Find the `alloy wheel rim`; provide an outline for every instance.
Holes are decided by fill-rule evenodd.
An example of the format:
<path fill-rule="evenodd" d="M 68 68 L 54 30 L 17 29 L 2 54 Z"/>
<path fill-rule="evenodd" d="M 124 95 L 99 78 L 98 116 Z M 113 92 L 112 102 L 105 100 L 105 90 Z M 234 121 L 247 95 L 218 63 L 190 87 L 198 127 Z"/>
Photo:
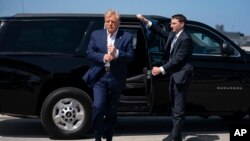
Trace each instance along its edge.
<path fill-rule="evenodd" d="M 57 127 L 58 127 L 63 130 L 74 130 L 79 128 L 82 124 L 84 120 L 85 114 L 84 108 L 80 102 L 72 98 L 66 98 L 62 99 L 56 103 L 53 109 L 52 115 L 53 119 L 53 121 Z"/>

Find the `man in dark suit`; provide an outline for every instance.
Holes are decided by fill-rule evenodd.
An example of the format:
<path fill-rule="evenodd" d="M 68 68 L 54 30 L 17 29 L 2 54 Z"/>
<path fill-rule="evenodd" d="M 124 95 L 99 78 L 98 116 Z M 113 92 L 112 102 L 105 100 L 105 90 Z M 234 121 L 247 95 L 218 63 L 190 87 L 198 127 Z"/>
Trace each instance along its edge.
<path fill-rule="evenodd" d="M 172 30 L 171 32 L 167 32 L 163 30 L 158 26 L 154 24 L 143 16 L 138 13 L 137 18 L 143 22 L 148 26 L 150 30 L 166 38 L 167 42 L 165 49 L 165 55 L 167 59 L 165 64 L 159 67 L 153 67 L 152 71 L 152 75 L 155 76 L 161 74 L 170 73 L 170 81 L 169 90 L 171 101 L 172 116 L 173 122 L 173 127 L 171 135 L 174 141 L 182 141 L 181 132 L 185 115 L 185 104 L 187 96 L 187 93 L 192 75 L 193 67 L 191 64 L 191 59 L 193 48 L 193 44 L 192 39 L 189 34 L 185 31 L 186 17 L 181 14 L 173 15 L 171 21 L 171 26 Z"/>
<path fill-rule="evenodd" d="M 85 75 L 84 79 L 89 85 L 93 87 L 94 100 L 93 101 L 93 128 L 96 141 L 101 141 L 102 134 L 107 140 L 107 141 L 111 141 L 113 136 L 113 132 L 116 121 L 116 113 L 117 103 L 120 95 L 125 87 L 125 83 L 127 70 L 127 63 L 131 62 L 134 58 L 134 54 L 132 44 L 133 39 L 132 35 L 128 33 L 118 29 L 120 22 L 120 17 L 118 12 L 114 10 L 108 10 L 105 14 L 105 29 L 98 30 L 93 32 L 88 47 L 87 52 L 87 56 L 93 63 L 91 67 Z"/>

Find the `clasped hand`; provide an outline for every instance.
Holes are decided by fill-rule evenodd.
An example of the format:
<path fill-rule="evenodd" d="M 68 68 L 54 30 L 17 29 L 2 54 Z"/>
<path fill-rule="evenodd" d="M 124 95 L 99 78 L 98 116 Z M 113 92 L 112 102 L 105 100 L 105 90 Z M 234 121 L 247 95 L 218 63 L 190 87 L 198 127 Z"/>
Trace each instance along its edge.
<path fill-rule="evenodd" d="M 108 54 L 107 52 L 104 56 L 104 60 L 109 62 L 115 59 L 116 49 L 117 48 L 113 45 L 108 45 Z"/>

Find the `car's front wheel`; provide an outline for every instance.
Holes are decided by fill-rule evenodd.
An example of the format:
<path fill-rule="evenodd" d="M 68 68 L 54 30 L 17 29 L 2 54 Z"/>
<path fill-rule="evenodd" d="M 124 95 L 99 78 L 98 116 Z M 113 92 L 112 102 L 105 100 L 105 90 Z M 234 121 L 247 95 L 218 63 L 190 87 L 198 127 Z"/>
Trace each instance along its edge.
<path fill-rule="evenodd" d="M 59 138 L 68 139 L 79 138 L 85 135 L 89 130 L 91 126 L 92 108 L 92 102 L 90 97 L 83 91 L 77 88 L 67 87 L 63 88 L 61 88 L 54 91 L 48 95 L 44 102 L 42 106 L 41 113 L 41 118 L 42 124 L 46 130 L 51 136 L 53 138 Z"/>

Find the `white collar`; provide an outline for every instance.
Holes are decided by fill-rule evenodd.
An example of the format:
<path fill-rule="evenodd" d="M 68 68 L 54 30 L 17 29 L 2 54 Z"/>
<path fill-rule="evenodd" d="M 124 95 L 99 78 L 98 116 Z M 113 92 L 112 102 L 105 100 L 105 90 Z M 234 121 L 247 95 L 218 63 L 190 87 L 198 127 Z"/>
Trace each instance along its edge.
<path fill-rule="evenodd" d="M 109 30 L 106 30 L 107 32 L 107 36 L 111 38 L 115 38 L 118 32 L 118 28 L 113 35 L 112 37 L 111 35 L 108 31 Z"/>
<path fill-rule="evenodd" d="M 177 33 L 176 34 L 175 36 L 178 38 L 183 31 L 183 29 Z"/>

